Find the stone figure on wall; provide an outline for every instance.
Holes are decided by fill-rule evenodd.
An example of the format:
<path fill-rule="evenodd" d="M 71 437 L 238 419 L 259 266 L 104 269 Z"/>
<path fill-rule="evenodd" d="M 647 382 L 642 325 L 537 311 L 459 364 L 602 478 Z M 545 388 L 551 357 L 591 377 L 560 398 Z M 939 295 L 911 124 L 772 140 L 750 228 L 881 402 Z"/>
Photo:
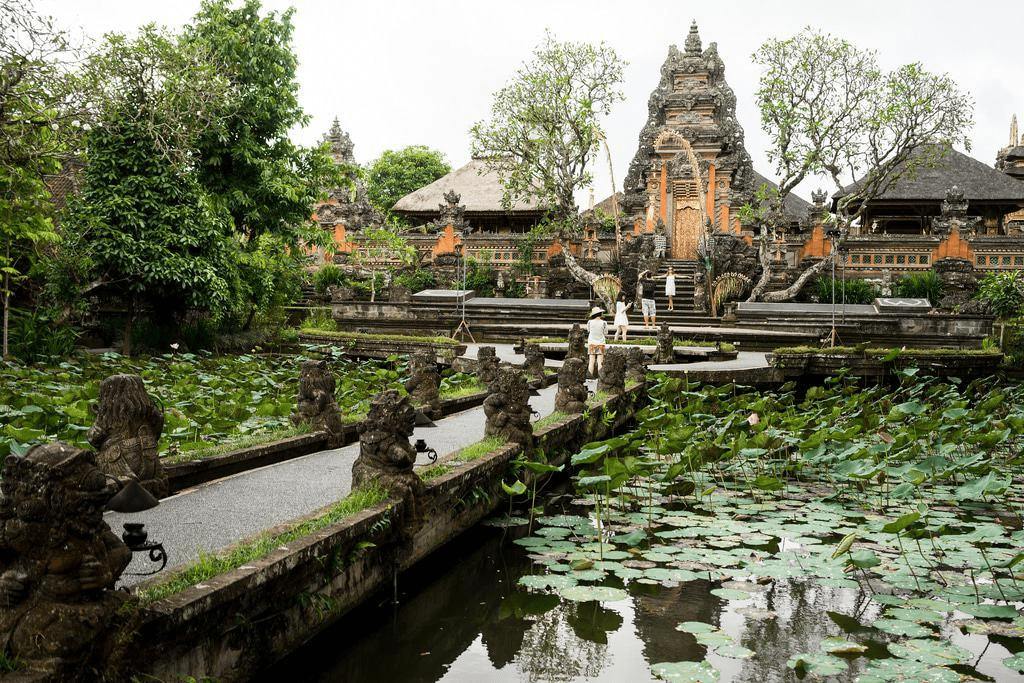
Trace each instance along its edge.
<path fill-rule="evenodd" d="M 644 382 L 646 378 L 647 365 L 646 360 L 646 355 L 641 348 L 634 346 L 626 349 L 626 363 L 625 378 L 626 382 Z"/>
<path fill-rule="evenodd" d="M 567 347 L 566 358 L 577 358 L 581 360 L 586 361 L 588 355 L 586 343 L 586 335 L 578 323 L 574 323 L 569 332 L 567 338 Z"/>
<path fill-rule="evenodd" d="M 517 368 L 501 368 L 488 388 L 489 394 L 484 402 L 484 410 L 486 417 L 484 436 L 502 436 L 510 443 L 518 443 L 526 450 L 532 448 L 533 432 L 530 420 L 532 412 L 529 405 L 529 388 L 526 380 Z"/>
<path fill-rule="evenodd" d="M 7 456 L 0 492 L 0 649 L 33 667 L 77 678 L 85 659 L 96 650 L 96 639 L 103 636 L 127 594 L 111 589 L 131 560 L 131 552 L 103 520 L 103 508 L 120 487 L 116 480 L 98 467 L 95 453 L 58 442 L 33 446 L 23 457 Z"/>
<path fill-rule="evenodd" d="M 524 353 L 525 359 L 523 369 L 526 374 L 532 377 L 542 380 L 544 379 L 544 370 L 545 358 L 539 344 L 535 342 L 529 342 L 524 344 Z"/>
<path fill-rule="evenodd" d="M 554 402 L 554 410 L 570 414 L 576 414 L 581 413 L 585 410 L 588 391 L 584 383 L 586 372 L 586 362 L 578 358 L 567 358 L 559 370 L 558 375 L 558 387 Z"/>
<path fill-rule="evenodd" d="M 674 335 L 666 322 L 662 324 L 656 335 L 656 349 L 654 359 L 654 364 L 669 364 L 675 362 L 674 345 Z"/>
<path fill-rule="evenodd" d="M 410 356 L 409 361 L 409 368 L 410 378 L 405 382 L 404 386 L 414 406 L 418 407 L 429 419 L 436 419 L 441 416 L 442 408 L 439 394 L 440 376 L 438 372 L 435 354 L 429 350 L 420 350 Z"/>
<path fill-rule="evenodd" d="M 339 408 L 335 398 L 336 382 L 328 362 L 324 360 L 305 360 L 301 367 L 296 412 L 289 417 L 294 424 L 310 423 L 315 431 L 325 431 L 328 435 L 328 444 L 332 449 L 343 444 L 343 429 Z"/>
<path fill-rule="evenodd" d="M 597 392 L 615 396 L 621 395 L 625 389 L 625 380 L 626 358 L 625 353 L 620 349 L 613 348 L 606 351 L 604 362 L 599 371 L 597 387 Z"/>
<path fill-rule="evenodd" d="M 477 359 L 476 374 L 478 378 L 483 384 L 488 385 L 494 378 L 500 365 L 500 362 L 496 355 L 495 347 L 491 346 L 480 346 L 477 352 Z"/>
<path fill-rule="evenodd" d="M 415 429 L 416 411 L 408 397 L 400 395 L 398 391 L 391 389 L 379 393 L 372 399 L 366 419 L 360 425 L 360 447 L 359 454 L 352 467 L 352 488 L 358 488 L 373 483 L 378 483 L 392 495 L 402 498 L 406 509 L 406 532 L 412 535 L 422 522 L 420 503 L 425 490 L 422 482 L 413 470 L 418 453 L 408 439 Z"/>
<path fill-rule="evenodd" d="M 94 410 L 97 419 L 87 434 L 87 440 L 97 451 L 97 461 L 101 469 L 123 484 L 135 479 L 156 498 L 165 497 L 169 492 L 168 482 L 159 458 L 158 443 L 164 423 L 163 413 L 146 391 L 142 378 L 138 375 L 118 374 L 106 378 L 100 383 L 97 403 Z"/>

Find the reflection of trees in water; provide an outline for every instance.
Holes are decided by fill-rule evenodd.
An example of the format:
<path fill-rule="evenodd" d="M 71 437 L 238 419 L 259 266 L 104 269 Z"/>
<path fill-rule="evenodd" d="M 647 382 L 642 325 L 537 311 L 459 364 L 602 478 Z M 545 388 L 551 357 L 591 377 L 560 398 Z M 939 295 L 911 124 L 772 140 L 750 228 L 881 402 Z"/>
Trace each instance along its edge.
<path fill-rule="evenodd" d="M 773 619 L 760 619 L 746 618 L 736 637 L 737 643 L 754 651 L 756 656 L 744 661 L 736 681 L 756 681 L 765 683 L 793 680 L 793 672 L 785 665 L 789 658 L 799 653 L 820 652 L 821 641 L 829 637 L 839 637 L 859 641 L 864 640 L 842 630 L 830 616 L 828 612 L 835 612 L 855 620 L 862 624 L 870 624 L 878 615 L 881 607 L 873 603 L 864 610 L 864 603 L 868 600 L 860 591 L 821 586 L 812 580 L 776 580 L 767 591 L 753 594 L 753 607 L 769 610 L 778 615 Z M 861 672 L 863 660 L 848 661 L 850 669 L 843 674 L 830 677 L 830 681 L 853 681 Z"/>
<path fill-rule="evenodd" d="M 533 624 L 525 633 L 517 664 L 530 681 L 558 681 L 571 680 L 579 676 L 596 677 L 607 663 L 607 628 L 617 624 L 614 630 L 621 626 L 621 616 L 594 603 L 562 602 L 559 607 L 537 616 Z M 586 639 L 595 637 L 600 638 L 602 642 Z"/>
<path fill-rule="evenodd" d="M 676 628 L 681 622 L 696 621 L 718 625 L 723 601 L 709 593 L 709 583 L 705 581 L 693 581 L 669 588 L 663 586 L 636 583 L 629 587 L 633 594 L 636 613 L 636 631 L 644 643 L 643 652 L 647 661 L 651 663 L 679 661 L 701 661 L 706 655 L 706 647 L 698 643 L 692 634 L 679 632 Z"/>

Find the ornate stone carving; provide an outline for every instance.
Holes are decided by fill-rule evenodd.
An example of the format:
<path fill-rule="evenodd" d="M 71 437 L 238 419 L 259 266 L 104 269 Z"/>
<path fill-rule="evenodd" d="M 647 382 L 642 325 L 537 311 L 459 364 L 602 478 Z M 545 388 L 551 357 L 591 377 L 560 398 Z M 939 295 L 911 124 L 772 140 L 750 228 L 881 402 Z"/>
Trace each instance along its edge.
<path fill-rule="evenodd" d="M 508 368 L 500 368 L 489 386 L 489 394 L 483 403 L 486 420 L 484 432 L 486 436 L 502 436 L 510 443 L 518 443 L 526 450 L 531 450 L 533 443 L 533 433 L 530 419 L 532 412 L 528 403 L 529 389 L 526 380 L 518 369 Z"/>
<path fill-rule="evenodd" d="M 554 405 L 555 410 L 570 414 L 582 413 L 585 409 L 588 391 L 584 383 L 586 371 L 586 362 L 578 358 L 567 358 L 559 370 L 558 375 L 558 387 L 555 398 Z"/>
<path fill-rule="evenodd" d="M 533 377 L 543 380 L 544 376 L 544 371 L 545 357 L 538 342 L 530 342 L 524 344 L 524 353 L 525 359 L 523 367 L 524 372 Z"/>
<path fill-rule="evenodd" d="M 0 648 L 10 656 L 27 662 L 33 666 L 77 678 L 86 658 L 97 650 L 97 638 L 102 637 L 126 595 L 111 589 L 131 559 L 131 552 L 103 521 L 103 508 L 119 486 L 97 466 L 96 454 L 58 442 L 32 447 L 24 457 L 8 456 L 0 489 L 0 603 Z"/>
<path fill-rule="evenodd" d="M 297 412 L 291 415 L 291 420 L 295 425 L 306 422 L 312 424 L 314 430 L 327 432 L 329 436 L 328 445 L 332 448 L 340 446 L 343 438 L 343 427 L 338 406 L 335 398 L 336 382 L 328 362 L 323 360 L 308 360 L 302 362 L 297 399 Z"/>
<path fill-rule="evenodd" d="M 444 196 L 445 204 L 439 204 L 439 215 L 438 222 L 440 226 L 452 225 L 455 232 L 461 232 L 465 226 L 464 216 L 466 207 L 459 204 L 461 195 L 450 189 Z"/>
<path fill-rule="evenodd" d="M 400 395 L 397 390 L 385 390 L 372 399 L 367 417 L 360 425 L 360 452 L 352 468 L 352 487 L 357 488 L 376 482 L 394 495 L 403 499 L 406 510 L 405 532 L 411 536 L 422 523 L 421 501 L 425 490 L 421 480 L 413 471 L 417 454 L 409 439 L 415 428 L 415 409 L 407 397 Z"/>
<path fill-rule="evenodd" d="M 620 349 L 610 348 L 605 351 L 604 361 L 599 371 L 597 389 L 598 394 L 602 392 L 616 397 L 625 391 L 625 380 L 626 358 L 625 353 Z"/>
<path fill-rule="evenodd" d="M 134 479 L 158 499 L 168 494 L 168 483 L 159 458 L 158 445 L 164 422 L 163 412 L 147 393 L 142 378 L 137 375 L 118 374 L 108 377 L 100 383 L 96 408 L 96 421 L 87 434 L 88 441 L 97 451 L 97 460 L 101 469 L 123 484 Z"/>
<path fill-rule="evenodd" d="M 972 300 L 978 288 L 978 281 L 977 272 L 972 262 L 966 259 L 952 258 L 944 258 L 935 262 L 932 267 L 942 280 L 943 286 L 943 297 L 939 304 L 941 308 L 964 310 L 965 305 Z"/>
<path fill-rule="evenodd" d="M 567 336 L 567 346 L 566 359 L 573 358 L 577 358 L 585 362 L 587 358 L 586 335 L 578 323 L 574 323 L 571 328 Z"/>
<path fill-rule="evenodd" d="M 405 382 L 404 386 L 412 403 L 431 419 L 438 419 L 441 415 L 441 403 L 439 395 L 440 376 L 438 372 L 435 354 L 429 350 L 421 350 L 411 355 L 409 359 L 409 368 L 410 378 Z"/>
<path fill-rule="evenodd" d="M 626 349 L 626 361 L 625 380 L 628 382 L 642 382 L 646 380 L 647 363 L 646 359 L 646 355 L 639 347 L 633 346 Z"/>
<path fill-rule="evenodd" d="M 488 385 L 493 381 L 500 365 L 500 362 L 496 355 L 495 347 L 491 346 L 482 346 L 478 348 L 477 355 L 476 375 L 483 384 Z"/>
<path fill-rule="evenodd" d="M 675 362 L 674 347 L 674 336 L 667 323 L 662 323 L 656 335 L 657 344 L 654 359 L 654 364 L 669 364 Z"/>

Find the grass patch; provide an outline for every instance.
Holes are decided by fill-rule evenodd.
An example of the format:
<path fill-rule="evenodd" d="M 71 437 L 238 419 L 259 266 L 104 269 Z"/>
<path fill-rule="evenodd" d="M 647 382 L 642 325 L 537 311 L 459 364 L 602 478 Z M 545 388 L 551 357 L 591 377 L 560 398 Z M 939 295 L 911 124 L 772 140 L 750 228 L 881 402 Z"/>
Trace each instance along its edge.
<path fill-rule="evenodd" d="M 23 663 L 18 659 L 13 657 L 5 650 L 0 651 L 0 673 L 9 673 L 17 671 L 23 668 Z"/>
<path fill-rule="evenodd" d="M 533 423 L 534 434 L 539 430 L 561 421 L 568 417 L 570 415 L 562 411 L 555 411 Z"/>
<path fill-rule="evenodd" d="M 136 594 L 140 604 L 145 605 L 178 593 L 183 590 L 248 563 L 263 556 L 285 544 L 313 533 L 361 511 L 379 504 L 387 499 L 387 492 L 381 487 L 374 485 L 354 490 L 317 517 L 303 521 L 278 534 L 265 534 L 222 553 L 208 554 L 201 552 L 198 560 L 175 572 L 164 582 L 155 586 L 139 590 Z"/>
<path fill-rule="evenodd" d="M 312 433 L 312 425 L 308 423 L 303 423 L 292 427 L 253 434 L 237 439 L 222 443 L 212 444 L 198 448 L 181 451 L 169 450 L 163 457 L 163 462 L 170 464 L 187 462 L 215 456 L 238 450 L 262 445 L 288 438 Z"/>
<path fill-rule="evenodd" d="M 445 463 L 436 463 L 424 468 L 417 470 L 417 475 L 425 482 L 439 478 L 452 471 L 453 467 Z"/>
<path fill-rule="evenodd" d="M 506 439 L 501 436 L 489 436 L 479 441 L 464 448 L 456 454 L 455 459 L 460 462 L 469 462 L 475 460 L 500 449 L 506 445 Z"/>
<path fill-rule="evenodd" d="M 599 391 L 589 398 L 590 399 L 586 402 L 592 405 L 605 401 L 611 397 L 609 393 L 605 391 Z"/>
<path fill-rule="evenodd" d="M 407 341 L 450 346 L 455 347 L 462 343 L 450 337 L 440 336 L 431 337 L 414 335 L 388 334 L 376 334 L 345 331 L 310 330 L 309 333 L 318 337 L 342 340 L 392 341 Z"/>
<path fill-rule="evenodd" d="M 488 391 L 486 385 L 474 376 L 457 384 L 453 384 L 442 380 L 442 385 L 439 389 L 439 397 L 444 400 L 449 400 L 481 393 Z"/>

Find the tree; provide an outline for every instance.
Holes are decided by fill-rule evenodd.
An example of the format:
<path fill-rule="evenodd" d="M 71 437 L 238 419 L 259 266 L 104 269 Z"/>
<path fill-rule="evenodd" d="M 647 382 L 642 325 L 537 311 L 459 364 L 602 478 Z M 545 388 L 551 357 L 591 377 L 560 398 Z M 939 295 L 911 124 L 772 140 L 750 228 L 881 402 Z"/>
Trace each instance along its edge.
<path fill-rule="evenodd" d="M 894 183 L 921 168 L 938 164 L 944 151 L 959 143 L 970 149 L 966 132 L 972 124 L 973 103 L 947 75 L 930 74 L 918 63 L 906 64 L 886 74 L 879 68 L 874 51 L 861 50 L 844 40 L 807 28 L 790 39 L 766 41 L 752 58 L 763 69 L 757 94 L 763 129 L 772 137 L 768 154 L 780 179 L 777 193 L 772 193 L 767 209 L 758 216 L 765 225 L 773 226 L 781 222 L 783 201 L 801 181 L 821 174 L 831 179 L 837 190 L 843 188 L 843 178 L 860 180 L 838 203 L 833 248 L 828 257 L 803 273 L 788 290 L 764 294 L 771 275 L 767 230 L 762 230 L 761 247 L 762 276 L 751 292 L 750 300 L 786 300 L 792 298 L 809 279 L 827 268 L 852 224 L 862 216 L 869 200 L 885 192 Z"/>
<path fill-rule="evenodd" d="M 386 150 L 374 161 L 370 164 L 367 174 L 367 191 L 369 200 L 376 208 L 384 213 L 388 213 L 398 200 L 410 193 L 427 185 L 449 173 L 451 169 L 442 153 L 420 145 L 410 145 L 398 151 Z"/>
<path fill-rule="evenodd" d="M 260 16 L 260 0 L 246 0 L 240 8 L 232 9 L 230 0 L 205 0 L 190 26 L 186 27 L 182 43 L 209 53 L 213 64 L 231 86 L 219 109 L 224 125 L 208 129 L 197 142 L 200 183 L 229 211 L 235 232 L 254 249 L 260 235 L 267 233 L 280 237 L 289 248 L 297 249 L 302 243 L 317 239 L 311 218 L 315 203 L 325 196 L 325 188 L 342 186 L 343 181 L 325 146 L 308 149 L 294 145 L 287 136 L 290 129 L 309 122 L 298 102 L 297 59 L 291 45 L 293 30 L 291 19 L 294 10 Z"/>
<path fill-rule="evenodd" d="M 0 0 L 0 294 L 3 311 L 2 336 L 2 358 L 7 359 L 10 306 L 14 283 L 24 277 L 35 249 L 58 238 L 52 223 L 53 208 L 44 178 L 59 171 L 61 159 L 73 148 L 83 122 L 81 108 L 76 100 L 71 69 L 74 52 L 65 34 L 53 27 L 51 19 L 37 15 L 28 2 L 21 0 Z"/>
<path fill-rule="evenodd" d="M 478 123 L 472 127 L 473 155 L 488 158 L 501 175 L 505 191 L 503 202 L 507 208 L 517 201 L 533 198 L 552 208 L 558 222 L 576 217 L 575 192 L 592 181 L 587 167 L 601 134 L 598 118 L 609 113 L 612 105 L 625 98 L 619 88 L 626 62 L 620 59 L 612 48 L 602 43 L 596 46 L 586 43 L 557 42 L 552 34 L 546 32 L 544 41 L 534 52 L 533 60 L 523 65 L 511 82 L 495 94 L 490 121 Z"/>
<path fill-rule="evenodd" d="M 181 47 L 173 38 L 148 25 L 133 41 L 118 35 L 108 35 L 102 49 L 88 60 L 82 86 L 91 93 L 98 124 L 85 135 L 87 162 L 83 171 L 81 196 L 73 199 L 61 225 L 66 237 L 58 263 L 75 262 L 79 274 L 78 295 L 103 287 L 106 294 L 119 296 L 127 305 L 123 344 L 126 355 L 132 353 L 132 333 L 137 314 L 148 308 L 162 318 L 189 310 L 206 311 L 216 319 L 229 310 L 238 287 L 228 213 L 210 198 L 195 177 L 195 142 L 209 128 L 219 128 L 218 106 L 226 94 L 227 82 L 217 73 L 206 53 Z"/>

